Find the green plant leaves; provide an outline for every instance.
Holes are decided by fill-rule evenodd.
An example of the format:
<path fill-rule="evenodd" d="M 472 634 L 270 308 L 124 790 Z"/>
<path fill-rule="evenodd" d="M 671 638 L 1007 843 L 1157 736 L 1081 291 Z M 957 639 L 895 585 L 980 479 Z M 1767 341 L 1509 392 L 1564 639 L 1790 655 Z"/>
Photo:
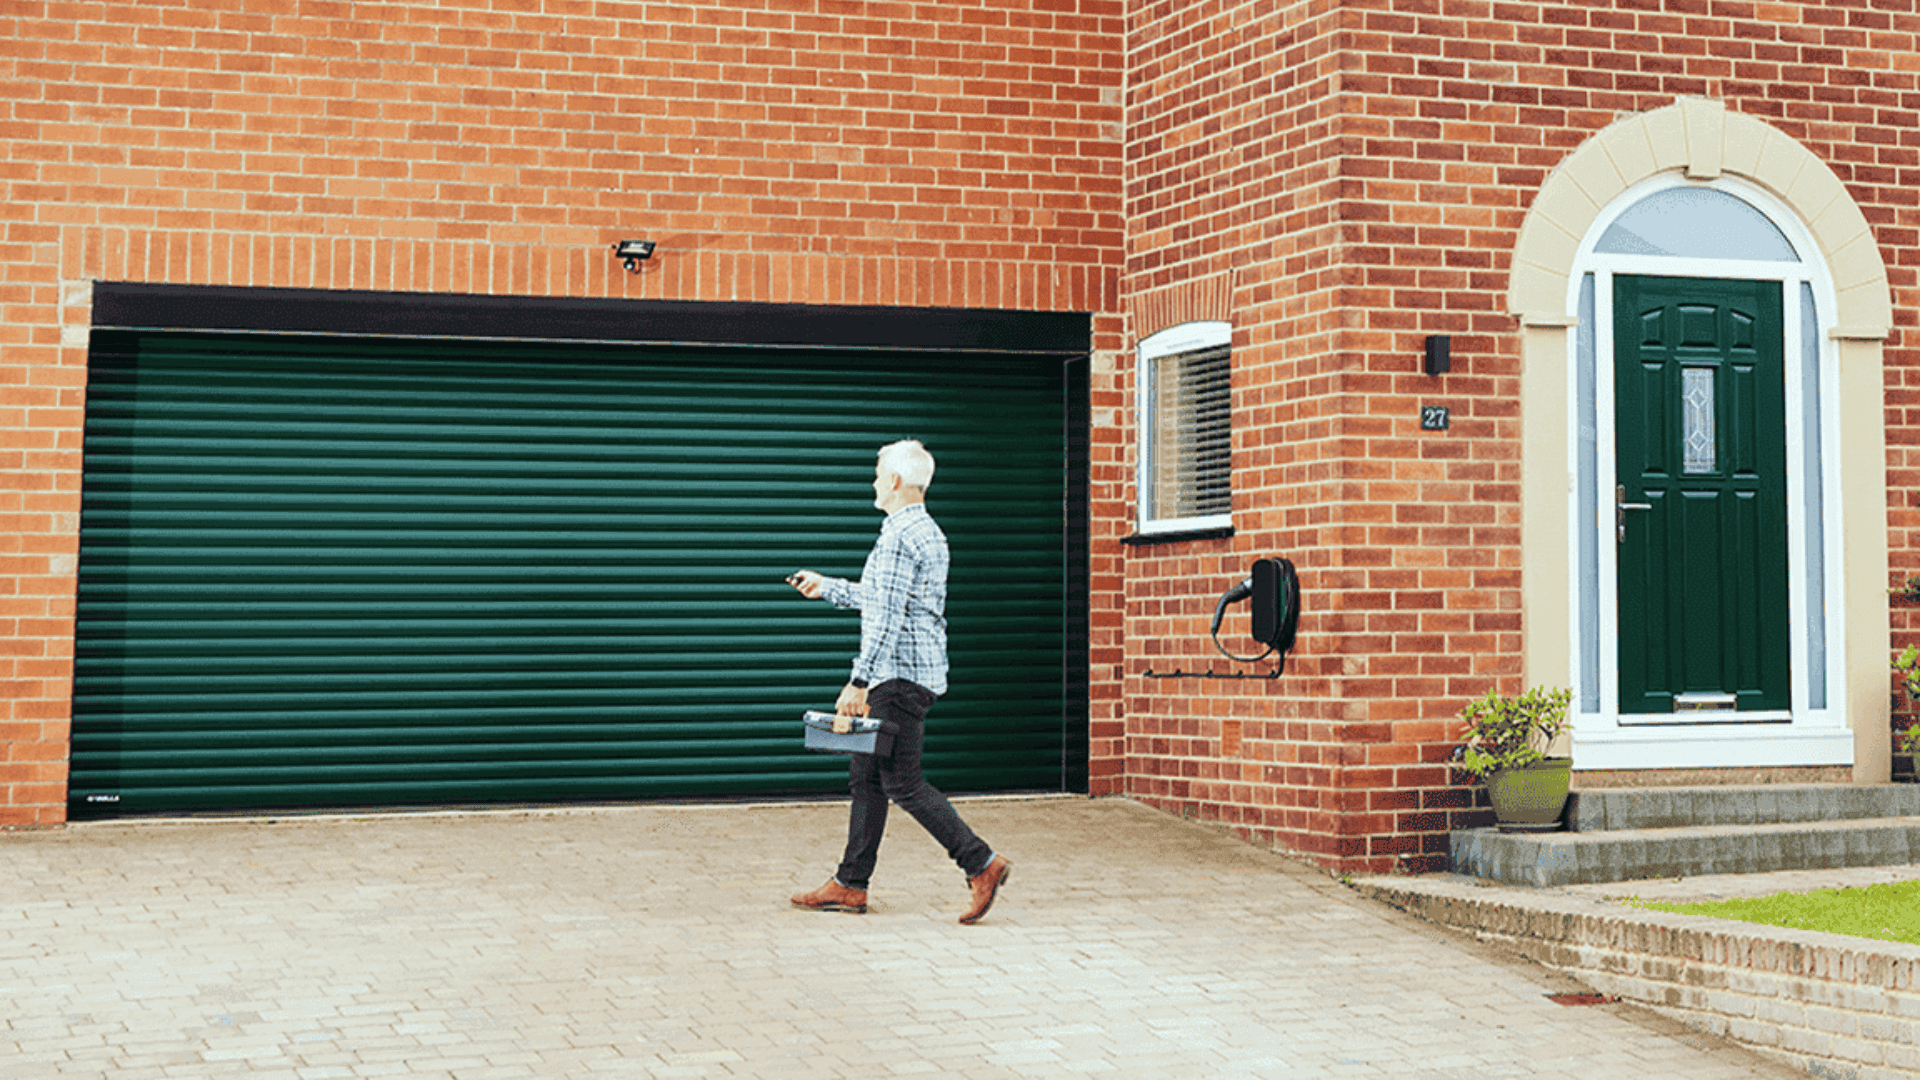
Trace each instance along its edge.
<path fill-rule="evenodd" d="M 1461 739 L 1465 749 L 1458 767 L 1479 778 L 1504 769 L 1523 767 L 1543 758 L 1554 740 L 1567 730 L 1571 689 L 1540 686 L 1514 696 L 1493 691 L 1466 706 L 1461 715 L 1468 725 Z"/>

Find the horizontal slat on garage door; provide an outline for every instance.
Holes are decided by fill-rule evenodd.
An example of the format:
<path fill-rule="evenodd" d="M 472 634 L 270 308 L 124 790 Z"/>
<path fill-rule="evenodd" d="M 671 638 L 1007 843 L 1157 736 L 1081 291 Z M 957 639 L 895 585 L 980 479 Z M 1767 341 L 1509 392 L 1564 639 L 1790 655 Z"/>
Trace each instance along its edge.
<path fill-rule="evenodd" d="M 949 535 L 954 558 L 949 609 L 954 687 L 929 722 L 930 778 L 954 790 L 1058 789 L 1062 782 L 1063 378 L 1057 361 L 920 357 L 99 333 L 90 360 L 71 793 L 76 813 L 834 792 L 844 787 L 844 761 L 800 750 L 798 713 L 831 704 L 858 640 L 858 617 L 800 598 L 782 579 L 800 566 L 854 577 L 881 521 L 869 489 L 876 446 L 900 437 L 923 438 L 940 462 L 929 505 Z"/>

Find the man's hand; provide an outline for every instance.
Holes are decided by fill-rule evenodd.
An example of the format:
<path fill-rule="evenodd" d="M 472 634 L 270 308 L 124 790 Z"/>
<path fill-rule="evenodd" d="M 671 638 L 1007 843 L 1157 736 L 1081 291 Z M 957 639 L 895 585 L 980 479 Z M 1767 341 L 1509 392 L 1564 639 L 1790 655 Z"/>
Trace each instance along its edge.
<path fill-rule="evenodd" d="M 787 582 L 792 585 L 808 599 L 818 599 L 822 595 L 824 576 L 810 570 L 800 570 L 787 577 Z"/>
<path fill-rule="evenodd" d="M 836 717 L 833 729 L 836 734 L 846 734 L 852 731 L 854 717 L 866 717 L 869 712 L 867 701 L 868 689 L 856 687 L 850 683 L 843 688 L 838 697 L 835 709 Z"/>

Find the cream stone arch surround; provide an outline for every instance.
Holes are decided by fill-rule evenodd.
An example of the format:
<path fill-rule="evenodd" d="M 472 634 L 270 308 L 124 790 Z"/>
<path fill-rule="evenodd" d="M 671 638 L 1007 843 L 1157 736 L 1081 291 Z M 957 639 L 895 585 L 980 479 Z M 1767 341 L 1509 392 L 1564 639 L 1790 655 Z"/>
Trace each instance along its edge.
<path fill-rule="evenodd" d="M 1890 769 L 1888 706 L 1890 638 L 1886 591 L 1889 570 L 1885 478 L 1883 343 L 1892 330 L 1891 293 L 1879 245 L 1863 215 L 1834 173 L 1803 145 L 1759 120 L 1726 110 L 1720 101 L 1682 97 L 1674 105 L 1619 120 L 1578 146 L 1547 178 L 1522 224 L 1511 265 L 1507 308 L 1520 322 L 1522 353 L 1522 596 L 1525 615 L 1524 664 L 1528 685 L 1573 685 L 1575 658 L 1570 513 L 1577 480 L 1568 437 L 1570 336 L 1578 323 L 1573 269 L 1581 244 L 1605 207 L 1620 195 L 1652 177 L 1677 172 L 1700 182 L 1731 176 L 1762 188 L 1797 215 L 1814 238 L 1832 281 L 1837 311 L 1826 336 L 1837 346 L 1839 417 L 1833 451 L 1847 464 L 1831 503 L 1841 516 L 1841 640 L 1830 645 L 1843 651 L 1840 705 L 1854 738 L 1854 781 L 1886 782 Z"/>

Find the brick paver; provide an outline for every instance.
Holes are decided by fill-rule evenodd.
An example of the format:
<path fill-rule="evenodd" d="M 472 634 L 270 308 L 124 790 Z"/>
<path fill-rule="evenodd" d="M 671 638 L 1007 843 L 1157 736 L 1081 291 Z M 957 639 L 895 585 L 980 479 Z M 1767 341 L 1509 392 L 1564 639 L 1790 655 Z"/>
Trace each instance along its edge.
<path fill-rule="evenodd" d="M 1015 862 L 1013 878 L 990 915 L 975 928 L 955 924 L 966 895 L 957 871 L 905 815 L 894 815 L 868 916 L 798 912 L 785 899 L 828 876 L 844 832 L 844 803 L 92 826 L 0 838 L 0 1077 L 573 1078 L 1119 1077 L 1538 1078 L 1787 1078 L 1792 1071 L 1628 1005 L 1568 1008 L 1545 1000 L 1573 983 L 1355 896 L 1332 879 L 1214 830 L 1118 800 L 965 801 L 967 820 Z"/>

